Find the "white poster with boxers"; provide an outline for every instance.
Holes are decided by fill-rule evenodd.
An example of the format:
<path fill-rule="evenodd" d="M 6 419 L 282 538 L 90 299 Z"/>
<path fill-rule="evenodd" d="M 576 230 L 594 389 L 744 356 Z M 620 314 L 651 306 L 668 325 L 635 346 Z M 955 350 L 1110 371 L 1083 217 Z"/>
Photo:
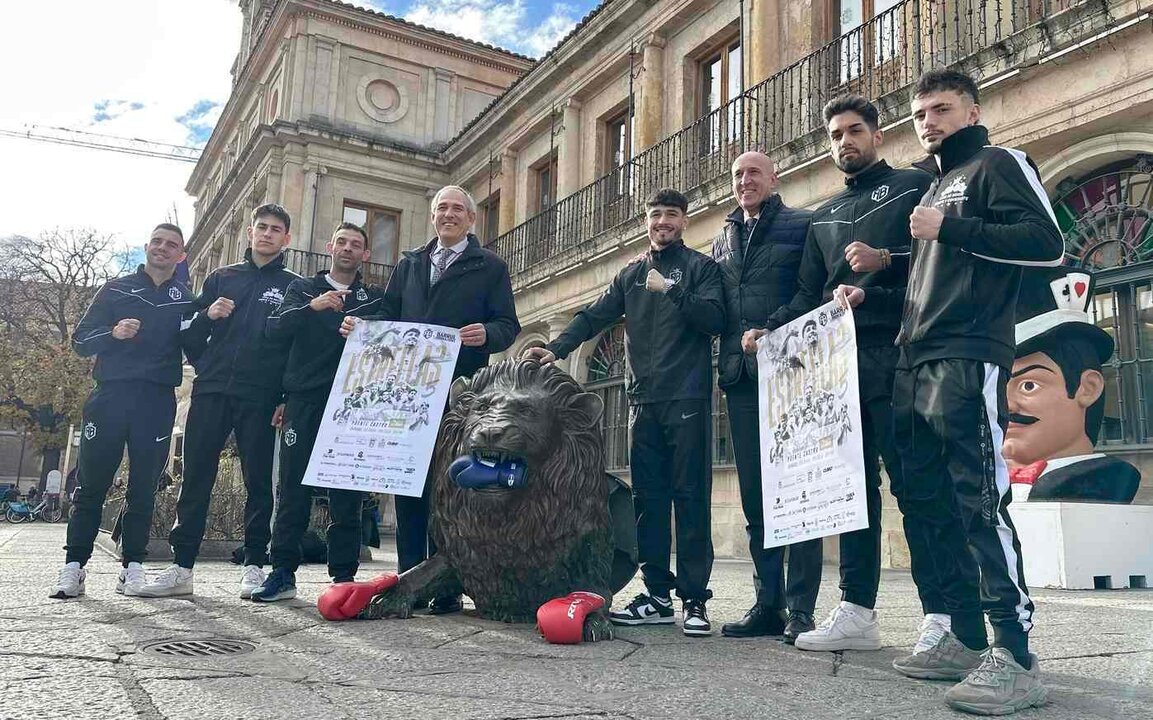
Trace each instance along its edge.
<path fill-rule="evenodd" d="M 865 528 L 868 524 L 855 328 L 851 310 L 842 308 L 835 300 L 766 335 L 758 342 L 759 400 L 765 548 L 770 548 Z"/>
<path fill-rule="evenodd" d="M 417 497 L 422 495 L 460 346 L 459 330 L 440 326 L 388 321 L 363 321 L 356 324 L 346 343 L 303 482 L 306 485 Z"/>

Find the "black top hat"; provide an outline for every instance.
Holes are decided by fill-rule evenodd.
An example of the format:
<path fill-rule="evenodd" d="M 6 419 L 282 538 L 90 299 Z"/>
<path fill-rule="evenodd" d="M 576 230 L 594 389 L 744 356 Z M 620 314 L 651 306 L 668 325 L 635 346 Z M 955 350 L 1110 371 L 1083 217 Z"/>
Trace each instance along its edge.
<path fill-rule="evenodd" d="M 1089 306 L 1093 298 L 1094 282 L 1092 275 L 1087 270 L 1065 267 L 1027 269 L 1023 278 L 1017 307 L 1016 342 L 1016 356 L 1020 357 L 1052 347 L 1054 343 L 1081 340 L 1089 343 L 1095 350 L 1101 363 L 1107 362 L 1114 352 L 1114 340 L 1108 333 L 1094 324 L 1089 314 Z"/>

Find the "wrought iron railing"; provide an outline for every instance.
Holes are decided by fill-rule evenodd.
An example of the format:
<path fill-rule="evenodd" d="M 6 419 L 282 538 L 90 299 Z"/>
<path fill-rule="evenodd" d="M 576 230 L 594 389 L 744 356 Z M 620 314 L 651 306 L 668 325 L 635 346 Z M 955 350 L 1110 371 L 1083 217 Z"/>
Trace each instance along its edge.
<path fill-rule="evenodd" d="M 772 154 L 782 166 L 799 164 L 824 151 L 822 108 L 831 97 L 852 91 L 875 100 L 886 118 L 900 118 L 908 112 L 909 88 L 924 71 L 937 67 L 956 66 L 981 81 L 1039 60 L 1042 56 L 1096 35 L 1118 21 L 1109 12 L 1110 0 L 905 0 L 789 66 L 636 156 L 631 160 L 488 243 L 488 247 L 505 258 L 518 288 L 602 252 L 607 243 L 597 240 L 607 232 L 639 229 L 645 201 L 660 187 L 674 187 L 686 193 L 695 207 L 724 198 L 731 161 L 743 150 L 756 149 Z"/>
<path fill-rule="evenodd" d="M 287 268 L 304 277 L 309 277 L 329 268 L 331 264 L 331 257 L 326 254 L 294 249 L 285 250 L 285 263 Z M 369 262 L 364 262 L 361 269 L 363 281 L 366 285 L 375 285 L 386 286 L 395 265 Z"/>

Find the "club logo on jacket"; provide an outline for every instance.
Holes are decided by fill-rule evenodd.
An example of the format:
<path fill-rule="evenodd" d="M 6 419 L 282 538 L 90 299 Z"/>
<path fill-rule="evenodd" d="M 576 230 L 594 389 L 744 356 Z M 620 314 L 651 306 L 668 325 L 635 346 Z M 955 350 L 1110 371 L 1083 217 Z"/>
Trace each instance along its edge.
<path fill-rule="evenodd" d="M 683 278 L 683 271 L 679 268 L 674 268 L 669 274 L 667 278 L 671 284 L 677 284 L 681 282 Z"/>
<path fill-rule="evenodd" d="M 84 428 L 84 439 L 91 440 L 95 438 L 97 434 L 97 428 L 94 422 L 88 422 Z"/>
<path fill-rule="evenodd" d="M 284 434 L 284 439 L 285 445 L 291 447 L 296 443 L 297 439 L 297 435 L 294 428 L 289 428 Z"/>
<path fill-rule="evenodd" d="M 871 194 L 871 199 L 875 202 L 880 202 L 886 198 L 890 189 L 888 185 L 882 185 L 875 189 Z"/>
<path fill-rule="evenodd" d="M 356 299 L 361 302 L 367 301 L 368 297 L 367 293 L 364 288 L 359 288 L 356 293 Z"/>
<path fill-rule="evenodd" d="M 271 287 L 266 289 L 259 300 L 260 302 L 270 304 L 274 306 L 279 306 L 282 302 L 284 298 L 283 291 L 277 287 Z"/>
<path fill-rule="evenodd" d="M 967 184 L 966 177 L 962 175 L 956 178 L 951 182 L 939 193 L 934 205 L 937 206 L 959 204 L 966 200 Z"/>
<path fill-rule="evenodd" d="M 170 298 L 175 301 L 181 300 L 183 296 L 179 289 L 175 287 L 171 287 L 168 292 Z"/>

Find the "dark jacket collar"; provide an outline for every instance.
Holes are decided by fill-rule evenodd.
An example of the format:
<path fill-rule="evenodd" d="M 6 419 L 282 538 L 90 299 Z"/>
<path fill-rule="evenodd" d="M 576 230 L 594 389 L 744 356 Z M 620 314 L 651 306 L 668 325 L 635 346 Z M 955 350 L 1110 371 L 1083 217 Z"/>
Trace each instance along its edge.
<path fill-rule="evenodd" d="M 891 169 L 887 162 L 883 159 L 880 159 L 871 166 L 852 177 L 847 176 L 844 180 L 844 184 L 849 188 L 860 187 L 869 187 L 879 182 Z"/>
<path fill-rule="evenodd" d="M 675 241 L 660 251 L 653 250 L 651 245 L 647 253 L 649 257 L 654 259 L 669 260 L 673 259 L 680 255 L 684 247 L 683 237 Z"/>
<path fill-rule="evenodd" d="M 134 274 L 149 287 L 160 288 L 171 285 L 177 281 L 175 272 L 165 281 L 159 285 L 155 284 L 152 278 L 146 271 L 144 264 L 140 264 Z"/>
<path fill-rule="evenodd" d="M 437 245 L 438 239 L 434 237 L 425 245 L 420 248 L 408 251 L 404 251 L 404 255 L 418 261 L 424 258 L 431 258 L 432 252 Z M 481 255 L 479 241 L 477 237 L 470 232 L 467 236 L 468 245 L 461 254 L 461 260 L 471 257 Z"/>
<path fill-rule="evenodd" d="M 264 265 L 258 267 L 253 260 L 251 248 L 247 248 L 244 255 L 245 263 L 255 270 L 262 270 L 273 271 L 285 268 L 285 257 L 283 251 L 270 261 Z"/>
<path fill-rule="evenodd" d="M 775 193 L 764 201 L 761 206 L 757 215 L 762 220 L 767 221 L 773 217 L 783 206 L 783 201 L 778 193 Z M 744 211 L 739 205 L 735 210 L 726 217 L 726 221 L 740 224 L 744 224 Z M 758 228 L 759 226 L 763 223 L 758 223 Z"/>
<path fill-rule="evenodd" d="M 325 287 L 332 288 L 331 284 L 328 282 L 327 277 L 330 271 L 328 269 L 317 272 L 313 279 L 314 282 L 317 287 Z M 358 270 L 353 281 L 349 286 L 350 290 L 357 288 L 362 285 L 362 274 L 360 270 Z"/>
<path fill-rule="evenodd" d="M 968 160 L 984 147 L 988 145 L 988 131 L 984 126 L 974 125 L 962 129 L 945 139 L 938 154 L 940 159 L 940 169 L 937 174 L 944 175 Z"/>

